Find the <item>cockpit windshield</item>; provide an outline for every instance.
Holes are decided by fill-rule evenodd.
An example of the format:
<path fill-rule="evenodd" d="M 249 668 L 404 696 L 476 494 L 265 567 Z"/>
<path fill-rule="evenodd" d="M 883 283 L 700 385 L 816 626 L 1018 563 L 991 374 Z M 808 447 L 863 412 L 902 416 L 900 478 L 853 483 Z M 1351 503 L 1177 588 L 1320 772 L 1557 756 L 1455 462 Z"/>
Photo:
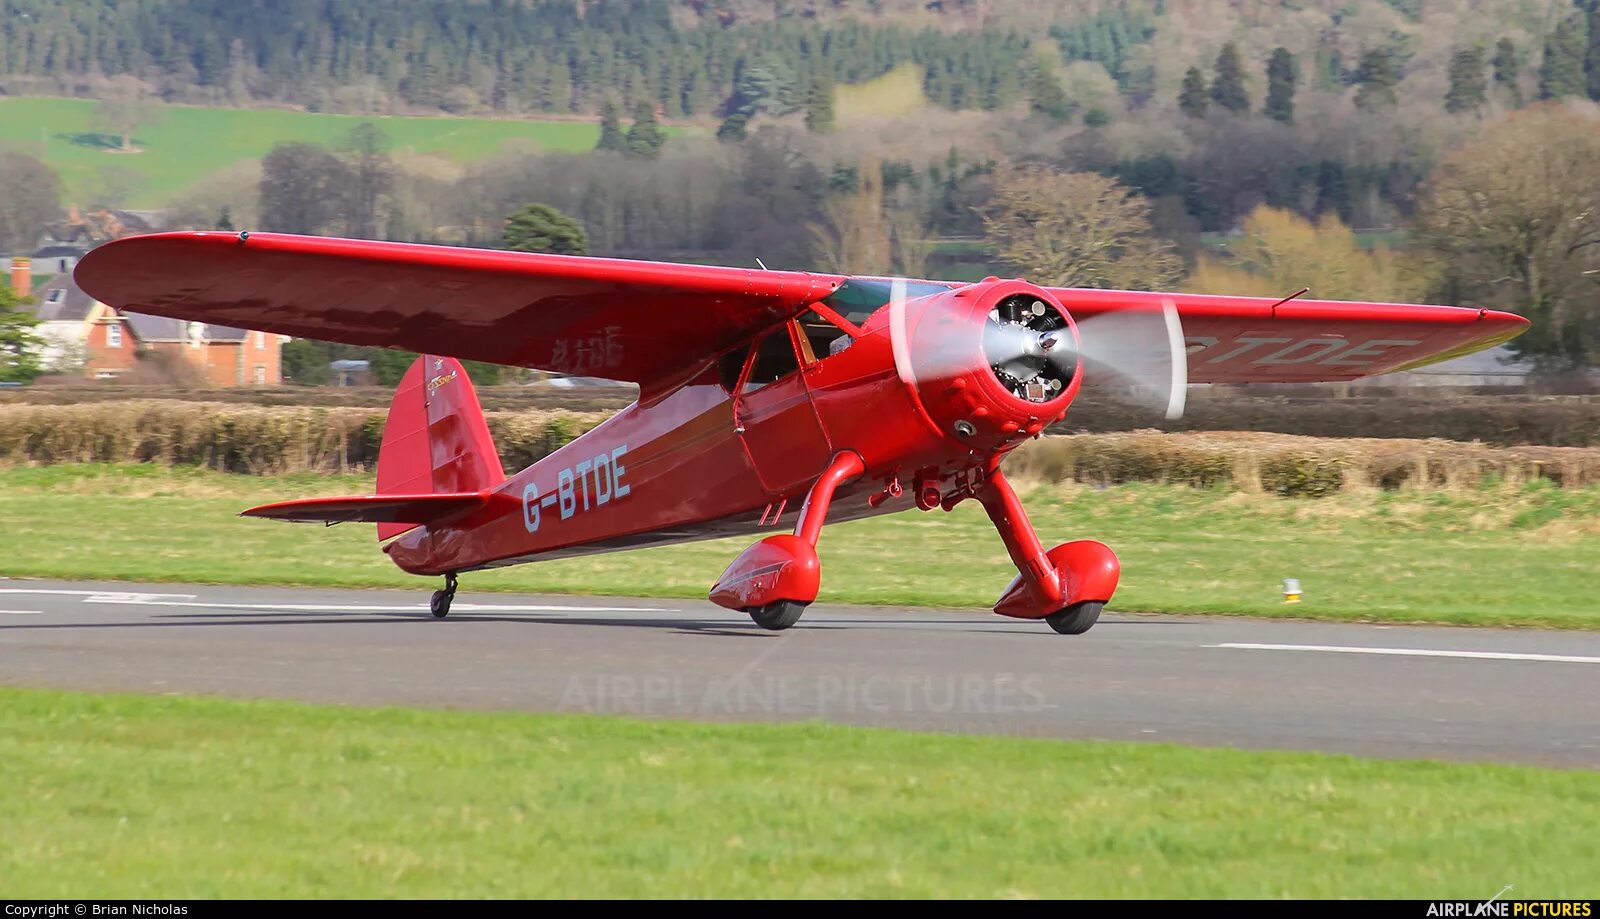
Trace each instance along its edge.
<path fill-rule="evenodd" d="M 893 282 L 888 279 L 866 278 L 853 278 L 846 281 L 833 293 L 821 302 L 828 307 L 858 326 L 864 324 L 870 316 L 890 302 Z M 914 299 L 951 289 L 951 284 L 915 281 L 906 281 L 906 299 Z"/>

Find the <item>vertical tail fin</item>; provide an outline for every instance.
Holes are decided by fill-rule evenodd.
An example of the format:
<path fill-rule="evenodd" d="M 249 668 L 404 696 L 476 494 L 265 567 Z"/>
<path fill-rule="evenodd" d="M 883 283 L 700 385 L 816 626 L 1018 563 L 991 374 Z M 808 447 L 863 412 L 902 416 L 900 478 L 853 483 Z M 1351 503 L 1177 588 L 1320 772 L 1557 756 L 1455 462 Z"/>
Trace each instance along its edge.
<path fill-rule="evenodd" d="M 455 358 L 421 355 L 400 381 L 389 411 L 377 463 L 377 491 L 379 495 L 477 492 L 499 485 L 504 479 L 503 470 L 475 391 L 464 368 Z M 415 527 L 413 523 L 378 523 L 378 537 L 381 542 Z"/>

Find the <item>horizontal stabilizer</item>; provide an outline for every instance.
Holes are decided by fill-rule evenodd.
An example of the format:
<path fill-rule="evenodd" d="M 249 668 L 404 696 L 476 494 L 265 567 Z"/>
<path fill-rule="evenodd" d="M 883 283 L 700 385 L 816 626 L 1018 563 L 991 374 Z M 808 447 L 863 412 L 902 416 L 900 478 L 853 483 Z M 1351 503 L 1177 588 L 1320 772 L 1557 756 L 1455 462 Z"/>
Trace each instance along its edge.
<path fill-rule="evenodd" d="M 263 505 L 243 511 L 240 515 L 298 522 L 313 522 L 331 524 L 347 522 L 392 523 L 424 525 L 486 506 L 490 499 L 490 492 L 460 492 L 425 494 L 395 494 L 316 498 Z"/>

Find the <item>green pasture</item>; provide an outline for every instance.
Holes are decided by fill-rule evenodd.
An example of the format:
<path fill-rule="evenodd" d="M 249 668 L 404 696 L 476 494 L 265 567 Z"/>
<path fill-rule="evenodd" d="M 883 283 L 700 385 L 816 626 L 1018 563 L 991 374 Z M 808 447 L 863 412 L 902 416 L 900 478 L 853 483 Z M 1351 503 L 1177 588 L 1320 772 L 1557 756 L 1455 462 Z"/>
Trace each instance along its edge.
<path fill-rule="evenodd" d="M 1108 542 L 1121 556 L 1124 572 L 1113 610 L 1600 629 L 1596 558 L 1600 558 L 1600 488 L 1563 489 L 1538 481 L 1439 491 L 1352 490 L 1321 499 L 1289 499 L 1227 490 L 1144 483 L 1102 488 L 1071 484 L 1032 486 L 1024 495 L 1046 544 L 1087 537 Z M 370 525 L 308 526 L 236 517 L 237 511 L 254 504 L 300 496 L 369 492 L 370 477 L 303 475 L 276 478 L 230 475 L 183 467 L 88 465 L 0 469 L 0 526 L 10 537 L 0 558 L 0 575 L 150 581 L 414 588 L 420 599 L 435 583 L 399 572 L 378 549 Z M 1015 573 L 986 515 L 969 501 L 950 513 L 916 511 L 827 527 L 821 543 L 824 602 L 956 607 L 983 615 Z M 508 591 L 699 598 L 750 539 L 733 539 L 561 560 L 463 575 L 463 592 Z M 1282 604 L 1281 582 L 1291 577 L 1301 580 L 1306 600 L 1295 607 Z"/>
<path fill-rule="evenodd" d="M 1129 897 L 1487 899 L 1511 883 L 1516 898 L 1591 898 L 1600 892 L 1600 775 L 1590 772 L 1128 744 L 920 734 L 824 725 L 702 725 L 602 717 L 471 713 L 0 689 L 0 887 L 14 899 L 594 897 Z"/>
<path fill-rule="evenodd" d="M 95 101 L 63 98 L 0 97 L 0 141 L 41 158 L 60 173 L 68 200 L 88 204 L 91 194 L 106 183 L 106 170 L 127 170 L 135 180 L 131 207 L 156 207 L 190 184 L 239 161 L 261 157 L 279 142 L 298 141 L 334 145 L 358 124 L 370 120 L 390 137 L 396 152 L 440 156 L 458 162 L 469 162 L 516 150 L 576 151 L 591 150 L 598 138 L 598 124 L 585 122 L 437 117 L 346 116 L 273 109 L 228 109 L 159 105 L 155 119 L 135 134 L 136 153 L 119 153 L 120 140 L 95 131 Z"/>

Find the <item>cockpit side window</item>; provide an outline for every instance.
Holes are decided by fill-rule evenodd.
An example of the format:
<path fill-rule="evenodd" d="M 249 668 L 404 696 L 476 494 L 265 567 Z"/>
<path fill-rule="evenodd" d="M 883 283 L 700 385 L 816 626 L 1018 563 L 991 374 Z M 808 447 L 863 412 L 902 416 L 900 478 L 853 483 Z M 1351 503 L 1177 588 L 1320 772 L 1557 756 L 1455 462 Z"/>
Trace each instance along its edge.
<path fill-rule="evenodd" d="M 742 391 L 750 392 L 777 381 L 797 371 L 799 365 L 787 324 L 769 333 L 757 341 L 754 360 Z"/>
<path fill-rule="evenodd" d="M 821 360 L 844 349 L 852 343 L 852 336 L 850 332 L 815 312 L 808 311 L 796 320 L 801 337 L 811 353 L 805 357 L 809 360 Z"/>
<path fill-rule="evenodd" d="M 739 377 L 744 367 L 751 348 L 747 345 L 735 349 L 724 354 L 717 360 L 716 366 L 718 379 L 723 389 L 730 393 L 734 392 L 738 384 Z"/>

